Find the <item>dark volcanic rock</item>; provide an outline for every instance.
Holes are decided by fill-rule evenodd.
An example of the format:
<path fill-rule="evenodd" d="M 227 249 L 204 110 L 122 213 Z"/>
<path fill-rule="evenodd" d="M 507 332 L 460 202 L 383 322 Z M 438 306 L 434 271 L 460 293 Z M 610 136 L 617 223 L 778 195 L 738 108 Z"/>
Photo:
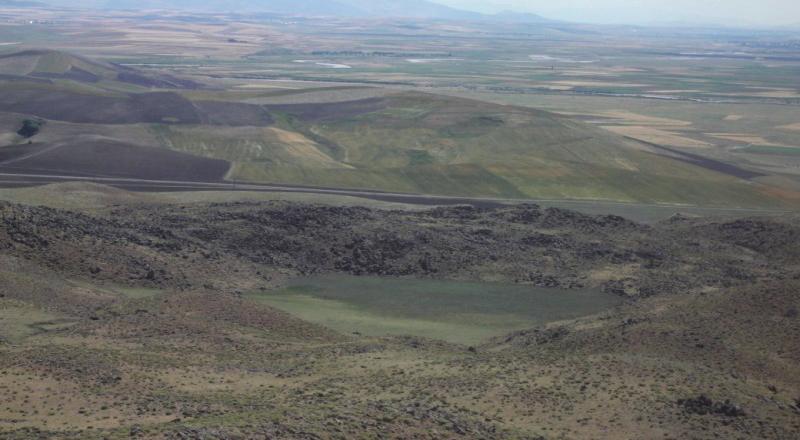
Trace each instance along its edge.
<path fill-rule="evenodd" d="M 686 412 L 701 415 L 718 415 L 728 417 L 744 417 L 746 414 L 742 408 L 728 400 L 721 402 L 715 402 L 703 394 L 695 398 L 683 399 L 678 400 L 677 404 L 683 407 Z"/>
<path fill-rule="evenodd" d="M 154 286 L 188 287 L 214 285 L 256 265 L 297 274 L 341 272 L 355 275 L 441 277 L 442 279 L 483 280 L 490 276 L 492 279 L 561 288 L 601 287 L 606 291 L 629 297 L 684 292 L 709 286 L 724 287 L 780 278 L 791 268 L 782 263 L 793 251 L 783 244 L 783 252 L 769 245 L 758 245 L 754 237 L 746 240 L 752 247 L 743 254 L 742 238 L 734 238 L 727 231 L 734 223 L 715 224 L 699 220 L 648 227 L 615 216 L 589 216 L 560 209 L 543 210 L 533 205 L 492 209 L 459 206 L 419 211 L 386 211 L 358 207 L 331 207 L 290 202 L 197 204 L 192 206 L 143 205 L 119 206 L 97 215 L 0 203 L 0 247 L 45 263 L 49 268 L 99 279 L 138 279 Z M 748 219 L 746 222 L 735 223 L 759 236 L 758 243 L 774 243 L 800 233 L 793 223 L 775 224 L 773 220 Z"/>

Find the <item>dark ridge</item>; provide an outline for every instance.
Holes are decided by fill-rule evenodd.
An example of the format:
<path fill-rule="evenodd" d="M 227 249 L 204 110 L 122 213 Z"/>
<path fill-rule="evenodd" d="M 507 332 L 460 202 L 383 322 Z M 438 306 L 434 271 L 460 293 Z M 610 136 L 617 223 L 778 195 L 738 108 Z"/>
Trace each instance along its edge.
<path fill-rule="evenodd" d="M 204 101 L 194 103 L 176 93 L 167 91 L 133 94 L 126 97 L 116 97 L 89 95 L 59 91 L 50 91 L 20 88 L 6 91 L 0 96 L 0 111 L 5 111 L 32 115 L 46 119 L 78 123 L 120 124 L 143 123 L 202 124 L 237 126 L 265 126 L 273 123 L 271 116 L 263 107 L 251 104 Z"/>
<path fill-rule="evenodd" d="M 89 177 L 113 177 L 155 180 L 176 180 L 200 182 L 221 181 L 230 168 L 230 164 L 223 160 L 204 158 L 160 148 L 146 147 L 105 140 L 77 140 L 71 143 L 61 144 L 38 143 L 11 146 L 0 149 L 0 171 L 11 173 L 26 172 L 36 174 L 52 173 L 66 176 Z"/>
<path fill-rule="evenodd" d="M 766 176 L 764 174 L 744 169 L 731 164 L 726 163 L 695 154 L 686 152 L 626 136 L 625 138 L 647 145 L 651 147 L 671 153 L 670 158 L 728 175 L 743 179 L 749 180 L 758 177 Z"/>
<path fill-rule="evenodd" d="M 96 83 L 100 81 L 100 77 L 88 71 L 72 66 L 68 72 L 59 74 L 60 73 L 48 73 L 40 72 L 31 74 L 31 76 L 39 78 L 58 79 L 65 79 L 89 83 Z"/>
<path fill-rule="evenodd" d="M 170 75 L 160 75 L 153 77 L 147 76 L 130 69 L 117 74 L 118 81 L 145 87 L 168 89 L 187 89 L 194 90 L 203 88 L 203 85 L 194 81 L 174 77 Z M 114 67 L 121 67 L 116 65 Z"/>
<path fill-rule="evenodd" d="M 309 121 L 314 122 L 347 118 L 382 110 L 386 108 L 386 103 L 384 98 L 368 98 L 366 99 L 332 103 L 298 104 L 290 104 L 270 105 L 266 106 L 267 110 L 286 113 L 303 121 Z"/>
<path fill-rule="evenodd" d="M 193 103 L 203 116 L 204 123 L 214 125 L 239 126 L 264 126 L 271 125 L 274 121 L 270 114 L 262 107 L 257 105 L 233 102 L 213 101 L 200 101 Z"/>

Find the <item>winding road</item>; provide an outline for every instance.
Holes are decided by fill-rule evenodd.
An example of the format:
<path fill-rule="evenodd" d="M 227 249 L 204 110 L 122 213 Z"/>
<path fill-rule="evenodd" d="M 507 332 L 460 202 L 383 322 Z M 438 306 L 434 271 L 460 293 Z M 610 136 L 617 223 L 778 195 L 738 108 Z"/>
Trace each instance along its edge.
<path fill-rule="evenodd" d="M 661 211 L 661 215 L 655 217 L 665 218 L 676 212 L 684 212 L 701 214 L 718 213 L 722 215 L 739 214 L 782 214 L 792 211 L 765 209 L 697 207 L 686 205 L 654 204 L 589 200 L 541 199 L 513 199 L 441 196 L 434 195 L 388 192 L 369 190 L 279 184 L 265 184 L 227 181 L 205 182 L 170 180 L 152 180 L 132 178 L 72 176 L 51 174 L 21 173 L 0 172 L 0 188 L 16 188 L 40 186 L 53 183 L 74 182 L 92 182 L 130 191 L 145 192 L 229 191 L 316 194 L 353 197 L 395 203 L 426 206 L 447 205 L 470 205 L 480 208 L 493 208 L 522 203 L 532 203 L 550 206 L 564 207 L 590 213 L 616 214 L 627 216 L 631 208 L 638 208 Z"/>
<path fill-rule="evenodd" d="M 281 192 L 321 194 L 357 197 L 392 202 L 422 205 L 445 205 L 470 204 L 479 207 L 496 207 L 508 204 L 510 200 L 487 198 L 468 198 L 388 192 L 369 190 L 320 187 L 278 184 L 263 184 L 247 182 L 222 181 L 218 182 L 206 182 L 167 180 L 154 180 L 130 178 L 73 176 L 48 174 L 6 173 L 0 172 L 0 188 L 8 188 L 38 186 L 52 183 L 69 182 L 89 182 L 107 185 L 131 191 L 148 192 L 214 191 L 236 191 Z"/>

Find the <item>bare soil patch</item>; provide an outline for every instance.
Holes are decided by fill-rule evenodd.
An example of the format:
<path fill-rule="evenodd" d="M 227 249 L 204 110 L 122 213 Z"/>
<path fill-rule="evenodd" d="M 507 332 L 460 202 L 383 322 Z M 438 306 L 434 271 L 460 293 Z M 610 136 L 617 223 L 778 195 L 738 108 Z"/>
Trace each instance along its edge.
<path fill-rule="evenodd" d="M 777 128 L 785 130 L 796 131 L 800 131 L 800 122 L 796 123 L 795 123 L 777 127 Z"/>
<path fill-rule="evenodd" d="M 744 133 L 706 133 L 709 135 L 716 138 L 732 141 L 739 143 L 755 145 L 787 146 L 770 141 L 761 136 Z"/>

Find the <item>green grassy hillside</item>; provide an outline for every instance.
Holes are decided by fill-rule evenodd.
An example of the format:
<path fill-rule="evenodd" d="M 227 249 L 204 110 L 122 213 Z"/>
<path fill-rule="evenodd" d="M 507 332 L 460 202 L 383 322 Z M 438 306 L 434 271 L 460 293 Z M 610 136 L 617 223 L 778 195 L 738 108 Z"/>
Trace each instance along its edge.
<path fill-rule="evenodd" d="M 558 321 L 599 313 L 619 304 L 623 301 L 614 295 L 593 290 L 550 289 L 499 283 L 477 283 L 333 275 L 328 275 L 293 279 L 289 286 L 275 291 L 252 293 L 249 298 L 288 312 L 305 320 L 334 329 L 344 334 L 355 332 L 371 335 L 413 335 L 444 340 L 456 343 L 475 344 L 519 330 Z"/>
<path fill-rule="evenodd" d="M 785 201 L 764 194 L 759 185 L 649 151 L 644 146 L 574 120 L 535 110 L 435 95 L 404 92 L 385 97 L 353 102 L 267 106 L 277 125 L 266 128 L 157 125 L 152 128 L 165 147 L 228 160 L 234 163 L 229 177 L 244 180 L 363 188 L 448 195 L 523 198 L 569 198 L 739 206 L 781 206 Z"/>

